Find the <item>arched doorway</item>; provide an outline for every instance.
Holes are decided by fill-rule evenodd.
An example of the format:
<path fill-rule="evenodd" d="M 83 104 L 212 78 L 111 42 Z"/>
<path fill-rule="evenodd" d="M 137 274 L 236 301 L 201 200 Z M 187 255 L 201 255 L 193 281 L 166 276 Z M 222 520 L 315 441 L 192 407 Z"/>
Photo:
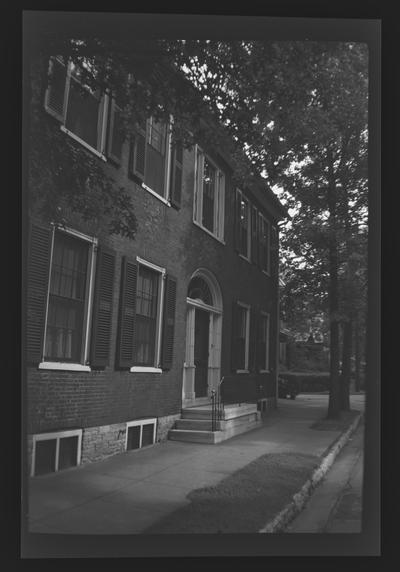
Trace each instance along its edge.
<path fill-rule="evenodd" d="M 221 361 L 222 304 L 222 297 L 219 285 L 214 275 L 206 269 L 198 269 L 192 276 L 189 282 L 187 293 L 186 349 L 183 376 L 183 406 L 208 402 L 213 388 L 216 388 L 220 379 Z"/>

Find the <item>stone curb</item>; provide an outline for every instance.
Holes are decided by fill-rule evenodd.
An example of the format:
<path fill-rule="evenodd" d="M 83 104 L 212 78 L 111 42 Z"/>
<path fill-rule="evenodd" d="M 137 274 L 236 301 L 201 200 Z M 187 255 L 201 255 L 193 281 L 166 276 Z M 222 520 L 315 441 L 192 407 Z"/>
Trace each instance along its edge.
<path fill-rule="evenodd" d="M 298 492 L 293 495 L 292 499 L 279 514 L 266 524 L 263 528 L 258 531 L 260 533 L 277 533 L 282 532 L 293 519 L 304 507 L 308 499 L 314 490 L 329 470 L 340 451 L 347 442 L 352 434 L 357 428 L 363 416 L 362 411 L 354 420 L 347 430 L 329 447 L 323 456 L 320 465 L 314 471 L 309 479 L 305 483 Z"/>

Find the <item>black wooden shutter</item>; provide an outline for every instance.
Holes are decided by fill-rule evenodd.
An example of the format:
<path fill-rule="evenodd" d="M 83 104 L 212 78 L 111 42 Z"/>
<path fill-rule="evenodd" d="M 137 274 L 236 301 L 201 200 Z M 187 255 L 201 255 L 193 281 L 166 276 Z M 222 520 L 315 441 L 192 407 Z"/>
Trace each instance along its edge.
<path fill-rule="evenodd" d="M 43 342 L 46 312 L 49 277 L 50 260 L 51 250 L 51 229 L 42 227 L 32 224 L 30 229 L 28 251 L 27 280 L 27 309 L 26 332 L 26 353 L 28 363 L 38 363 L 42 360 L 43 354 Z"/>
<path fill-rule="evenodd" d="M 239 311 L 239 307 L 235 299 L 232 306 L 232 321 L 231 334 L 232 338 L 231 349 L 231 367 L 234 372 L 239 368 L 239 362 L 238 341 L 238 334 L 239 314 L 238 316 Z"/>
<path fill-rule="evenodd" d="M 170 192 L 170 201 L 172 206 L 179 209 L 181 206 L 182 182 L 183 162 L 183 148 L 181 143 L 177 142 L 172 150 L 171 165 Z"/>
<path fill-rule="evenodd" d="M 249 348 L 249 371 L 257 372 L 259 368 L 258 365 L 258 350 L 257 352 L 259 337 L 259 333 L 258 329 L 259 327 L 258 312 L 258 308 L 252 306 L 250 313 L 250 325 Z"/>
<path fill-rule="evenodd" d="M 110 99 L 110 107 L 108 127 L 107 150 L 107 155 L 112 161 L 118 165 L 121 163 L 122 151 L 122 147 L 124 139 L 121 127 L 121 123 L 120 110 L 116 104 L 115 99 Z"/>
<path fill-rule="evenodd" d="M 109 365 L 109 359 L 113 305 L 113 290 L 115 270 L 115 253 L 104 246 L 99 246 L 97 254 L 95 292 L 93 306 L 92 331 L 91 344 L 91 358 L 90 362 L 92 367 L 104 367 Z"/>
<path fill-rule="evenodd" d="M 136 295 L 138 267 L 136 262 L 128 261 L 125 256 L 122 260 L 121 285 L 120 300 L 119 323 L 117 345 L 117 367 L 123 369 L 131 367 L 134 363 L 134 344 L 135 328 L 136 306 Z"/>
<path fill-rule="evenodd" d="M 177 279 L 167 274 L 166 279 L 164 304 L 163 327 L 163 333 L 162 354 L 161 365 L 162 369 L 167 370 L 171 369 L 173 361 L 173 350 L 174 340 L 175 318 L 176 302 L 177 284 Z"/>
<path fill-rule="evenodd" d="M 45 99 L 45 106 L 46 110 L 60 121 L 63 122 L 65 113 L 64 99 L 65 95 L 65 87 L 67 75 L 67 66 L 55 58 L 51 58 L 50 63 L 50 72 L 49 83 Z"/>

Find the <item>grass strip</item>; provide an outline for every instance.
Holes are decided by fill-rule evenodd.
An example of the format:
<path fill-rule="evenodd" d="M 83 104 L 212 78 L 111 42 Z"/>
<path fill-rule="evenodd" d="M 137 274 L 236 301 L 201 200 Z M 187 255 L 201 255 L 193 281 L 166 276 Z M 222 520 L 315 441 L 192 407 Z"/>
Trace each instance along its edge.
<path fill-rule="evenodd" d="M 279 453 L 263 455 L 221 481 L 217 485 L 193 490 L 188 496 L 190 503 L 168 515 L 144 531 L 145 534 L 178 533 L 255 533 L 281 510 L 301 487 L 318 464 L 319 460 L 317 456 L 292 453 Z"/>

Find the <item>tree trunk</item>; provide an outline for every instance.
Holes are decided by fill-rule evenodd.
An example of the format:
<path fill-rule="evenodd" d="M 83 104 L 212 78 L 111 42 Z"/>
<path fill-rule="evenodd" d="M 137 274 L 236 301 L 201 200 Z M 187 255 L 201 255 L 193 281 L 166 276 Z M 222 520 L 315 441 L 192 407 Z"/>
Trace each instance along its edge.
<path fill-rule="evenodd" d="M 350 410 L 350 387 L 351 367 L 352 345 L 352 321 L 351 320 L 344 322 L 343 331 L 343 344 L 342 359 L 341 386 L 341 409 L 346 411 Z"/>
<path fill-rule="evenodd" d="M 337 194 L 336 183 L 333 172 L 333 158 L 331 153 L 328 149 L 327 156 L 327 164 L 329 173 L 328 196 L 329 222 L 330 229 L 329 250 L 329 305 L 330 327 L 330 388 L 328 410 L 327 417 L 331 419 L 340 417 L 340 390 L 339 365 L 340 361 L 339 348 L 339 288 L 338 271 L 339 261 L 338 257 L 337 230 Z"/>

